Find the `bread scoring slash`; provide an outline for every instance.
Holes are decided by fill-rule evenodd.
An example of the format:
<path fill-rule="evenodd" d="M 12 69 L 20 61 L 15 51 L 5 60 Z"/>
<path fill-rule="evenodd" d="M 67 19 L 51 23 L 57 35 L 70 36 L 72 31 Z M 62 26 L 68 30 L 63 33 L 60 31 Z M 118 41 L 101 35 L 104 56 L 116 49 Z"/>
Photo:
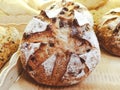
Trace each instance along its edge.
<path fill-rule="evenodd" d="M 34 17 L 27 26 L 25 30 L 21 44 L 21 52 L 20 59 L 22 63 L 22 65 L 25 71 L 36 81 L 40 84 L 42 84 L 54 86 L 66 86 L 75 84 L 79 82 L 88 76 L 94 69 L 98 63 L 100 59 L 100 51 L 98 42 L 92 27 L 93 27 L 93 19 L 91 15 L 88 11 L 86 7 L 85 7 L 81 4 L 72 2 L 68 1 L 70 2 L 56 2 L 50 6 L 45 10 L 41 11 L 39 16 Z M 25 54 L 28 53 L 27 55 Z"/>

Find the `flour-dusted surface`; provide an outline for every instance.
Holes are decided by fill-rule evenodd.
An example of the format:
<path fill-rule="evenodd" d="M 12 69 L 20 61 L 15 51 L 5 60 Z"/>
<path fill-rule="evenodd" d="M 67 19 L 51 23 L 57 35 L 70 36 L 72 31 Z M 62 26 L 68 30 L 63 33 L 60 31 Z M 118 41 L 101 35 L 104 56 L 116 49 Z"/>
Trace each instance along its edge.
<path fill-rule="evenodd" d="M 93 49 L 95 50 L 92 50 L 89 52 L 82 55 L 79 55 L 79 57 L 85 60 L 85 63 L 88 67 L 91 72 L 96 66 L 98 64 L 97 59 L 101 60 L 100 59 L 100 55 L 99 55 L 97 50 Z"/>
<path fill-rule="evenodd" d="M 62 77 L 65 78 L 70 78 L 71 75 L 75 77 L 78 75 L 83 68 L 82 62 L 80 60 L 79 56 L 75 54 L 72 54 L 70 58 L 70 60 L 68 64 L 67 69 L 64 76 Z M 69 73 L 70 73 L 70 74 L 69 75 Z"/>
<path fill-rule="evenodd" d="M 115 30 L 115 29 L 118 24 L 119 22 L 120 24 L 120 17 L 116 17 L 116 20 L 112 21 L 113 22 L 108 23 L 108 27 L 112 29 L 110 30 Z"/>
<path fill-rule="evenodd" d="M 43 66 L 44 66 L 45 71 L 46 75 L 50 76 L 51 74 L 52 76 L 52 73 L 54 66 L 56 58 L 56 55 L 54 53 L 53 55 L 49 57 L 46 61 L 41 64 Z"/>
<path fill-rule="evenodd" d="M 92 31 L 87 30 L 89 31 L 83 33 L 83 37 L 81 38 L 85 38 L 84 39 L 89 41 L 90 42 L 92 43 L 90 44 L 98 49 L 99 49 L 99 44 L 97 38 L 94 37 L 96 37 L 95 32 L 91 30 Z"/>
<path fill-rule="evenodd" d="M 58 8 L 60 9 L 50 10 L 45 10 L 46 13 L 49 18 L 52 18 L 57 17 L 60 12 L 61 12 L 62 8 Z"/>
<path fill-rule="evenodd" d="M 100 60 L 100 51 L 98 42 L 93 29 L 93 20 L 91 15 L 87 9 L 82 5 L 77 3 L 71 2 L 57 2 L 52 5 L 46 10 L 42 10 L 39 16 L 33 17 L 34 23 L 32 20 L 27 26 L 28 34 L 25 29 L 25 31 L 23 36 L 22 43 L 23 44 L 27 42 L 32 43 L 40 43 L 40 47 L 36 49 L 35 54 L 34 52 L 29 54 L 30 58 L 27 58 L 28 63 L 26 64 L 24 63 L 26 60 L 24 53 L 20 55 L 20 59 L 25 70 L 34 80 L 40 84 L 42 83 L 42 84 L 54 86 L 67 86 L 78 83 L 88 76 L 94 69 Z M 46 28 L 40 27 L 36 27 L 39 22 L 44 24 L 44 23 L 48 23 L 49 24 L 45 24 Z M 27 48 L 26 51 L 29 52 L 29 47 L 23 46 L 21 49 Z M 35 21 L 34 19 L 38 19 Z M 29 30 L 28 28 L 29 25 Z M 34 45 L 33 48 L 34 50 Z"/>
<path fill-rule="evenodd" d="M 25 29 L 25 33 L 28 34 L 39 32 L 42 32 L 46 30 L 48 23 L 47 22 L 43 22 L 42 20 L 35 18 L 34 17 L 26 27 Z"/>
<path fill-rule="evenodd" d="M 89 22 L 90 18 L 84 17 L 86 16 L 82 13 L 79 13 L 79 12 L 75 10 L 74 12 L 75 16 L 75 20 L 76 18 L 80 26 L 82 26 L 86 24 L 86 23 L 91 24 L 92 20 L 90 21 Z M 92 22 L 92 24 L 93 24 L 93 23 Z"/>
<path fill-rule="evenodd" d="M 22 50 L 21 48 L 22 53 L 24 53 L 25 54 L 26 62 L 27 63 L 30 56 L 38 49 L 39 49 L 41 43 L 29 43 L 31 44 L 27 43 L 23 43 L 21 46 Z"/>
<path fill-rule="evenodd" d="M 25 72 L 21 74 L 19 79 L 11 86 L 9 90 L 28 90 L 26 89 L 31 90 L 81 90 L 79 89 L 86 90 L 119 90 L 120 88 L 120 73 L 119 75 L 120 69 L 120 58 L 115 56 L 113 56 L 107 53 L 103 50 L 101 52 L 102 58 L 101 56 L 101 60 L 100 62 L 96 68 L 88 77 L 85 81 L 83 81 L 80 83 L 76 85 L 73 85 L 69 87 L 52 87 L 41 85 L 36 84 L 30 77 L 27 76 Z M 72 81 L 73 83 L 75 82 L 73 81 Z M 82 73 L 81 74 L 82 76 Z M 84 73 L 83 74 L 84 76 Z"/>

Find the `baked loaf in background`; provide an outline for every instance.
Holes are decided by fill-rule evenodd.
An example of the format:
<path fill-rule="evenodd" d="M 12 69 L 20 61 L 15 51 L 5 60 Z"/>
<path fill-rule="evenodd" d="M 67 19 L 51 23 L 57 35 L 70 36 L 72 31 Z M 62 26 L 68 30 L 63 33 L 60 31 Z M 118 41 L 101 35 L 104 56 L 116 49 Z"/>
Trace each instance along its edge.
<path fill-rule="evenodd" d="M 101 46 L 110 53 L 115 55 L 120 56 L 120 8 L 115 8 L 117 9 L 113 9 L 106 13 L 102 18 L 99 24 L 98 29 L 97 31 L 96 29 L 96 33 L 97 35 Z"/>
<path fill-rule="evenodd" d="M 106 4 L 108 0 L 73 0 L 80 3 L 81 3 L 86 6 L 89 10 L 94 10 Z"/>
<path fill-rule="evenodd" d="M 0 26 L 0 70 L 2 66 L 9 60 L 11 56 L 18 48 L 20 42 L 20 38 L 19 33 L 16 29 L 17 28 L 6 26 Z"/>
<path fill-rule="evenodd" d="M 92 13 L 94 20 L 95 26 L 94 24 L 95 28 L 93 29 L 97 30 L 97 27 L 99 23 L 99 21 L 103 16 L 103 15 L 109 11 L 110 10 L 115 8 L 119 8 L 120 6 L 120 0 L 107 0 L 107 2 L 103 5 L 95 9 L 90 10 L 91 14 Z M 90 0 L 90 1 L 91 1 L 92 0 Z M 103 0 L 101 0 L 101 1 L 102 1 Z"/>
<path fill-rule="evenodd" d="M 66 86 L 75 84 L 79 82 L 88 76 L 94 69 L 98 63 L 100 59 L 100 51 L 97 39 L 92 27 L 93 27 L 93 19 L 91 15 L 88 11 L 82 4 L 70 2 L 56 2 L 45 10 L 42 10 L 39 16 L 34 17 L 27 26 L 25 30 L 21 44 L 20 51 L 21 52 L 20 59 L 22 63 L 22 65 L 26 72 L 36 81 L 41 84 L 49 85 L 54 86 Z"/>

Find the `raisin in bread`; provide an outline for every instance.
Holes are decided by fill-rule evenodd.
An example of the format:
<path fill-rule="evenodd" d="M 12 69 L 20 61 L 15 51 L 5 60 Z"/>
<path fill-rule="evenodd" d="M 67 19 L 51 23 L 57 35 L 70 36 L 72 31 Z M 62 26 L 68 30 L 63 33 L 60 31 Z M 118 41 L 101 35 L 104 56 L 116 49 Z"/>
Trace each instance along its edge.
<path fill-rule="evenodd" d="M 92 27 L 93 27 L 93 20 L 91 15 L 85 7 L 81 4 L 76 3 L 72 2 L 56 2 L 45 10 L 41 11 L 40 15 L 33 18 L 27 26 L 25 30 L 21 44 L 20 51 L 21 52 L 20 59 L 22 63 L 22 65 L 25 71 L 36 81 L 41 84 L 49 85 L 54 86 L 66 86 L 78 83 L 88 76 L 94 69 L 98 63 L 100 59 L 100 51 L 98 42 L 96 36 Z"/>

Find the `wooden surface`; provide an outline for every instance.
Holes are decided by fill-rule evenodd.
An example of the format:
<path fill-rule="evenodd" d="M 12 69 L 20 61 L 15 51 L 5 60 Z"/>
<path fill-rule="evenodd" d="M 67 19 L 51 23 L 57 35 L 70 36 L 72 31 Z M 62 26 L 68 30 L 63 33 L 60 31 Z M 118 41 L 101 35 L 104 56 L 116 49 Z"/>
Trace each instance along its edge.
<path fill-rule="evenodd" d="M 120 57 L 113 56 L 107 53 L 103 50 L 101 50 L 102 55 L 101 60 L 95 69 L 89 76 L 89 77 L 82 82 L 76 85 L 71 86 L 67 87 L 52 87 L 41 85 L 36 84 L 32 79 L 25 74 L 25 72 L 23 72 L 19 79 L 11 86 L 9 90 L 120 90 Z"/>

